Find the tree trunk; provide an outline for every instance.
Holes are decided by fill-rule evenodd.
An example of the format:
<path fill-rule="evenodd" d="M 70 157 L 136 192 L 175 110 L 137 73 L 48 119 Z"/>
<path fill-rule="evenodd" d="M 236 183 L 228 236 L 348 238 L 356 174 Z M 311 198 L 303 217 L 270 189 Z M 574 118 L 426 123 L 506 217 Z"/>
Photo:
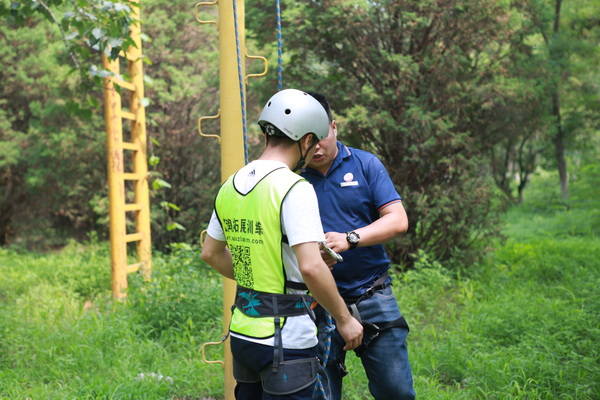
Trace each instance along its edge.
<path fill-rule="evenodd" d="M 0 215 L 0 247 L 8 244 L 10 235 L 11 227 L 11 215 L 10 211 L 12 207 L 8 205 L 2 208 Z"/>
<path fill-rule="evenodd" d="M 565 156 L 565 139 L 566 133 L 563 128 L 562 123 L 560 103 L 560 82 L 561 76 L 560 71 L 555 78 L 556 82 L 553 89 L 552 98 L 552 115 L 553 115 L 556 128 L 556 135 L 554 139 L 555 154 L 559 175 L 561 191 L 561 196 L 564 201 L 568 198 L 568 177 L 567 166 Z M 555 12 L 553 28 L 553 32 L 555 37 L 559 34 L 561 6 L 562 0 L 555 0 Z M 555 55 L 555 57 L 560 57 L 560 55 Z"/>
<path fill-rule="evenodd" d="M 564 201 L 568 198 L 568 174 L 565 153 L 565 132 L 562 125 L 560 106 L 560 100 L 558 92 L 558 88 L 553 95 L 553 99 L 552 114 L 555 120 L 556 133 L 554 139 L 555 155 L 558 169 L 561 191 L 561 196 Z"/>

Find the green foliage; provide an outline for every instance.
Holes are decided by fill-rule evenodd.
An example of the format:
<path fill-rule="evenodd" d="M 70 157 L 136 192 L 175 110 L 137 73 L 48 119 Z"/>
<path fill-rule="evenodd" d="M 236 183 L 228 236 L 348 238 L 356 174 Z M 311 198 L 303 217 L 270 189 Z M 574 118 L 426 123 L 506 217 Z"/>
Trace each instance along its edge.
<path fill-rule="evenodd" d="M 418 248 L 442 258 L 467 259 L 481 250 L 473 247 L 473 238 L 493 233 L 493 196 L 489 187 L 492 179 L 508 202 L 521 200 L 532 175 L 540 164 L 554 169 L 558 150 L 578 163 L 590 152 L 598 156 L 590 142 L 597 143 L 598 89 L 597 63 L 598 47 L 597 1 L 563 2 L 559 31 L 553 32 L 555 1 L 500 2 L 442 1 L 406 1 L 350 2 L 341 1 L 319 2 L 304 1 L 284 4 L 285 74 L 286 85 L 319 89 L 330 95 L 343 141 L 376 152 L 390 170 L 407 207 L 411 226 L 408 236 L 394 246 L 395 261 L 406 263 Z M 258 1 L 248 9 L 250 36 L 262 45 L 275 64 L 274 21 L 269 1 Z M 556 133 L 555 88 L 558 81 L 563 138 L 559 144 Z M 274 75 L 270 83 L 256 85 L 266 95 L 273 90 Z"/>
<path fill-rule="evenodd" d="M 531 196 L 507 213 L 504 231 L 508 241 L 497 244 L 495 252 L 479 265 L 451 270 L 422 250 L 416 256 L 414 269 L 393 275 L 395 295 L 412 329 L 408 340 L 417 396 L 433 400 L 478 399 L 549 400 L 558 398 L 592 400 L 600 390 L 599 315 L 600 255 L 599 230 L 571 232 L 562 229 L 565 216 L 585 220 L 576 212 L 594 210 L 586 203 L 573 201 L 569 209 L 540 208 L 542 202 Z M 221 294 L 218 276 L 198 260 L 198 250 L 184 243 L 175 244 L 169 255 L 155 254 L 153 280 L 144 284 L 140 276 L 131 276 L 128 301 L 119 304 L 110 300 L 107 246 L 93 241 L 85 245 L 72 243 L 61 251 L 46 254 L 22 253 L 0 248 L 0 320 L 6 323 L 0 324 L 0 397 L 9 399 L 32 398 L 86 398 L 145 399 L 222 397 L 222 369 L 199 362 L 199 343 L 220 337 Z M 350 373 L 344 381 L 344 399 L 355 400 L 369 398 L 367 380 L 360 361 L 351 351 L 346 358 Z M 585 167 L 573 184 L 573 193 L 585 193 L 597 177 L 594 167 Z M 544 175 L 535 175 L 530 194 L 547 186 Z M 539 225 L 545 233 L 532 234 L 531 225 Z"/>
<path fill-rule="evenodd" d="M 204 364 L 200 360 L 199 345 L 206 341 L 214 341 L 220 337 L 220 286 L 214 273 L 209 273 L 207 267 L 198 262 L 198 254 L 190 249 L 179 251 L 171 258 L 154 256 L 155 279 L 146 286 L 133 276 L 128 301 L 121 304 L 110 299 L 109 258 L 106 246 L 94 243 L 83 245 L 72 243 L 61 251 L 47 254 L 21 253 L 0 248 L 0 337 L 0 399 L 39 398 L 55 399 L 72 398 L 155 399 L 196 397 L 200 394 L 213 397 L 222 394 L 222 373 L 220 368 Z M 187 296 L 190 300 L 180 301 L 181 295 Z M 212 354 L 208 357 L 220 358 L 220 354 Z M 150 305 L 159 309 L 149 310 Z"/>
<path fill-rule="evenodd" d="M 597 3 L 589 0 L 563 4 L 560 36 L 549 37 L 553 10 L 550 1 L 513 2 L 458 0 L 448 2 L 407 0 L 368 2 L 284 2 L 285 85 L 323 90 L 331 99 L 343 141 L 377 153 L 388 167 L 409 212 L 410 232 L 391 246 L 395 261 L 410 264 L 419 248 L 440 260 L 474 260 L 485 246 L 476 240 L 494 233 L 495 208 L 491 177 L 508 198 L 520 198 L 538 164 L 553 168 L 548 89 L 556 80 L 555 67 L 565 72 L 560 91 L 569 158 L 573 169 L 597 159 L 598 129 L 598 47 Z M 101 50 L 115 52 L 129 44 L 127 32 L 132 22 L 130 1 L 5 1 L 0 2 L 0 15 L 6 23 L 0 29 L 0 62 L 8 66 L 0 74 L 0 243 L 52 249 L 96 229 L 106 236 L 108 205 L 105 181 L 105 156 L 99 78 L 106 72 L 97 67 Z M 217 113 L 217 32 L 214 26 L 197 26 L 186 3 L 151 0 L 142 2 L 144 42 L 146 85 L 146 107 L 150 148 L 153 241 L 156 248 L 167 251 L 171 242 L 197 243 L 198 232 L 206 226 L 219 180 L 217 143 L 197 136 L 197 117 Z M 276 64 L 274 8 L 270 1 L 255 1 L 247 11 L 249 53 L 269 53 L 272 67 Z M 247 103 L 252 155 L 260 150 L 259 134 L 252 122 L 263 100 L 275 90 L 275 67 L 266 80 L 251 80 Z M 248 70 L 256 73 L 260 63 L 248 63 Z M 204 130 L 217 131 L 216 123 L 207 123 Z M 550 49 L 558 62 L 547 63 Z M 79 65 L 81 74 L 73 74 L 72 66 Z"/>
<path fill-rule="evenodd" d="M 558 180 L 557 174 L 541 170 L 536 173 L 534 180 L 525 197 L 525 202 L 521 207 L 510 210 L 505 218 L 511 222 L 504 231 L 507 236 L 519 239 L 528 239 L 544 237 L 591 236 L 600 237 L 600 207 L 598 178 L 599 174 L 598 161 L 572 170 L 572 190 L 571 197 L 566 201 L 561 199 L 559 189 L 556 184 Z"/>
<path fill-rule="evenodd" d="M 544 167 L 558 167 L 561 187 L 561 195 L 565 200 L 568 196 L 568 181 L 566 157 L 569 150 L 579 149 L 585 152 L 590 138 L 596 136 L 599 127 L 598 112 L 598 71 L 593 67 L 600 59 L 600 51 L 597 44 L 600 33 L 596 17 L 600 11 L 599 2 L 587 0 L 574 3 L 557 0 L 530 0 L 514 4 L 515 8 L 521 10 L 525 17 L 522 35 L 539 67 L 537 74 L 543 79 L 543 90 L 547 101 L 545 113 L 550 127 L 544 134 L 544 139 L 553 146 L 547 146 L 543 162 Z"/>
<path fill-rule="evenodd" d="M 64 64 L 60 42 L 56 42 L 56 33 L 48 26 L 33 19 L 28 27 L 18 28 L 2 24 L 0 28 L 0 64 L 12 66 L 1 70 L 0 77 L 3 83 L 0 89 L 0 112 L 3 127 L 0 131 L 0 147 L 9 150 L 0 154 L 0 244 L 18 242 L 35 247 L 63 245 L 67 236 L 76 236 L 95 227 L 95 216 L 88 203 L 90 194 L 101 188 L 105 173 L 102 167 L 104 163 L 104 143 L 101 113 L 92 114 L 90 110 L 100 105 L 94 97 L 100 92 L 81 93 L 78 77 L 70 74 L 70 67 Z"/>
<path fill-rule="evenodd" d="M 85 238 L 88 232 L 98 230 L 106 238 L 108 207 L 106 184 L 104 123 L 102 119 L 101 85 L 81 75 L 72 74 L 72 64 L 66 57 L 65 48 L 60 35 L 79 29 L 85 30 L 69 39 L 80 52 L 77 56 L 86 68 L 99 62 L 99 50 L 111 44 L 118 49 L 114 40 L 125 33 L 128 23 L 121 18 L 128 12 L 123 2 L 84 1 L 74 4 L 58 1 L 46 3 L 56 16 L 65 14 L 60 26 L 45 23 L 41 17 L 48 18 L 40 2 L 17 2 L 12 12 L 5 8 L 8 24 L 0 26 L 0 63 L 7 66 L 0 74 L 3 83 L 0 92 L 0 244 L 13 244 L 31 248 L 52 248 L 64 245 L 69 238 Z M 215 29 L 203 31 L 192 20 L 188 5 L 156 0 L 143 2 L 144 32 L 149 41 L 144 43 L 144 54 L 154 62 L 145 67 L 146 80 L 145 94 L 153 100 L 146 106 L 151 169 L 153 242 L 157 248 L 167 250 L 171 241 L 195 242 L 209 219 L 215 192 L 219 179 L 217 143 L 200 137 L 195 133 L 198 116 L 216 113 L 218 66 L 215 49 L 217 39 Z M 92 35 L 98 42 L 90 42 Z"/>
<path fill-rule="evenodd" d="M 220 299 L 222 291 L 219 277 L 200 260 L 198 250 L 185 245 L 175 248 L 168 258 L 159 258 L 154 264 L 157 270 L 149 284 L 145 283 L 139 278 L 133 281 L 130 291 L 130 304 L 136 311 L 141 322 L 150 329 L 146 333 L 151 337 L 159 337 L 166 333 L 179 332 L 183 331 L 192 333 L 201 327 L 205 329 L 217 330 L 219 326 L 218 320 L 222 312 L 222 305 L 215 299 Z"/>
<path fill-rule="evenodd" d="M 598 390 L 597 382 L 600 371 L 597 364 L 598 351 L 593 344 L 600 333 L 595 325 L 598 303 L 593 293 L 598 284 L 600 250 L 593 238 L 573 239 L 566 238 L 506 245 L 489 264 L 479 270 L 473 280 L 460 282 L 454 292 L 465 293 L 454 300 L 459 304 L 463 303 L 458 314 L 441 320 L 435 327 L 428 328 L 422 333 L 425 337 L 438 340 L 421 348 L 421 340 L 416 338 L 416 347 L 430 358 L 421 367 L 436 377 L 443 386 L 459 391 L 467 398 L 482 396 L 495 399 L 516 398 L 520 399 L 531 398 L 550 399 L 563 396 L 567 398 L 592 399 Z"/>
<path fill-rule="evenodd" d="M 69 2 L 61 0 L 32 0 L 10 1 L 5 0 L 0 3 L 0 16 L 13 26 L 25 26 L 38 17 L 42 17 L 59 29 L 62 40 L 70 56 L 71 66 L 79 71 L 84 82 L 90 85 L 89 78 L 95 76 L 99 71 L 95 64 L 100 63 L 98 58 L 91 66 L 88 61 L 94 57 L 99 58 L 97 52 L 103 53 L 114 59 L 123 51 L 134 44 L 129 35 L 130 26 L 140 21 L 134 21 L 132 17 L 133 7 L 139 7 L 136 3 L 126 0 L 121 2 L 102 0 L 79 0 L 75 2 Z"/>
<path fill-rule="evenodd" d="M 151 159 L 155 165 L 153 169 L 152 217 L 153 245 L 163 251 L 170 251 L 169 243 L 178 242 L 197 243 L 200 231 L 208 224 L 220 178 L 219 171 L 219 149 L 216 141 L 200 137 L 197 131 L 197 119 L 202 116 L 216 114 L 218 109 L 218 55 L 216 49 L 218 41 L 216 28 L 197 26 L 192 16 L 189 3 L 161 0 L 144 1 L 142 7 L 143 23 L 142 30 L 151 40 L 144 44 L 144 52 L 152 60 L 152 64 L 145 67 L 144 73 L 152 79 L 145 84 L 146 96 L 153 101 L 146 109 L 148 132 L 152 140 Z M 218 131 L 217 125 L 205 124 L 204 131 Z"/>
<path fill-rule="evenodd" d="M 360 3 L 339 1 L 316 4 L 308 1 L 288 3 L 284 9 L 286 53 L 286 85 L 308 89 L 316 88 L 328 95 L 339 123 L 339 135 L 346 143 L 375 152 L 383 161 L 404 200 L 410 223 L 409 232 L 391 248 L 397 263 L 412 263 L 412 256 L 419 248 L 443 261 L 453 257 L 469 259 L 480 250 L 472 247 L 477 238 L 493 234 L 494 216 L 490 181 L 482 171 L 484 163 L 478 143 L 489 136 L 474 123 L 486 107 L 495 107 L 495 88 L 490 85 L 502 52 L 493 51 L 507 42 L 507 34 L 501 27 L 509 9 L 495 1 L 456 0 L 452 1 L 385 1 Z M 274 39 L 268 1 L 262 1 L 248 11 L 250 36 L 269 49 Z"/>

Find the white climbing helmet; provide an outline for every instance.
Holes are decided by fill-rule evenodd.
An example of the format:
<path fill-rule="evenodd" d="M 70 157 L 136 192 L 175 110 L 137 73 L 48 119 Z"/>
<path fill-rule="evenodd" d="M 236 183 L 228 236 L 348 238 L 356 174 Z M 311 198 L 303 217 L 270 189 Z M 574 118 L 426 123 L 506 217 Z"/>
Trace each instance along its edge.
<path fill-rule="evenodd" d="M 309 133 L 314 133 L 319 140 L 323 139 L 328 136 L 329 128 L 329 119 L 325 109 L 314 97 L 302 91 L 295 89 L 285 89 L 276 93 L 268 100 L 259 117 L 258 123 L 265 134 L 272 135 L 279 135 L 283 134 L 293 140 L 298 141 L 304 136 Z"/>

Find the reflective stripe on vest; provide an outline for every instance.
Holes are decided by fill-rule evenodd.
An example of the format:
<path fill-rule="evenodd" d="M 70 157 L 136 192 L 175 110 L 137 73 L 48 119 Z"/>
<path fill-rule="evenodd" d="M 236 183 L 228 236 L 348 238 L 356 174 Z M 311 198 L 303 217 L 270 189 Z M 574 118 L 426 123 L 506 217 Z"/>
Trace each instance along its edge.
<path fill-rule="evenodd" d="M 303 178 L 297 175 L 287 168 L 282 167 L 272 171 L 263 178 L 245 195 L 237 191 L 233 184 L 235 175 L 228 178 L 219 191 L 215 203 L 215 210 L 224 232 L 228 247 L 231 253 L 235 280 L 239 286 L 270 293 L 285 293 L 285 272 L 282 257 L 281 207 L 284 199 L 291 188 Z M 230 328 L 232 332 L 250 337 L 264 339 L 274 335 L 274 319 L 270 317 L 252 317 L 235 309 L 233 313 Z"/>

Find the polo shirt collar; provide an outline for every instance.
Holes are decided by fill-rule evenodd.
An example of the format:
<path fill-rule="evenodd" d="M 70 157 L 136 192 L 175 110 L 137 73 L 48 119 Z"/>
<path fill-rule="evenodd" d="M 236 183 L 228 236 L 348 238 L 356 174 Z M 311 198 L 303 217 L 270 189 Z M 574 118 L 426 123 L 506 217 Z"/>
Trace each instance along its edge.
<path fill-rule="evenodd" d="M 341 142 L 339 141 L 336 142 L 337 146 L 338 152 L 332 164 L 327 173 L 327 175 L 330 175 L 343 161 L 351 156 L 351 152 L 349 148 Z"/>

